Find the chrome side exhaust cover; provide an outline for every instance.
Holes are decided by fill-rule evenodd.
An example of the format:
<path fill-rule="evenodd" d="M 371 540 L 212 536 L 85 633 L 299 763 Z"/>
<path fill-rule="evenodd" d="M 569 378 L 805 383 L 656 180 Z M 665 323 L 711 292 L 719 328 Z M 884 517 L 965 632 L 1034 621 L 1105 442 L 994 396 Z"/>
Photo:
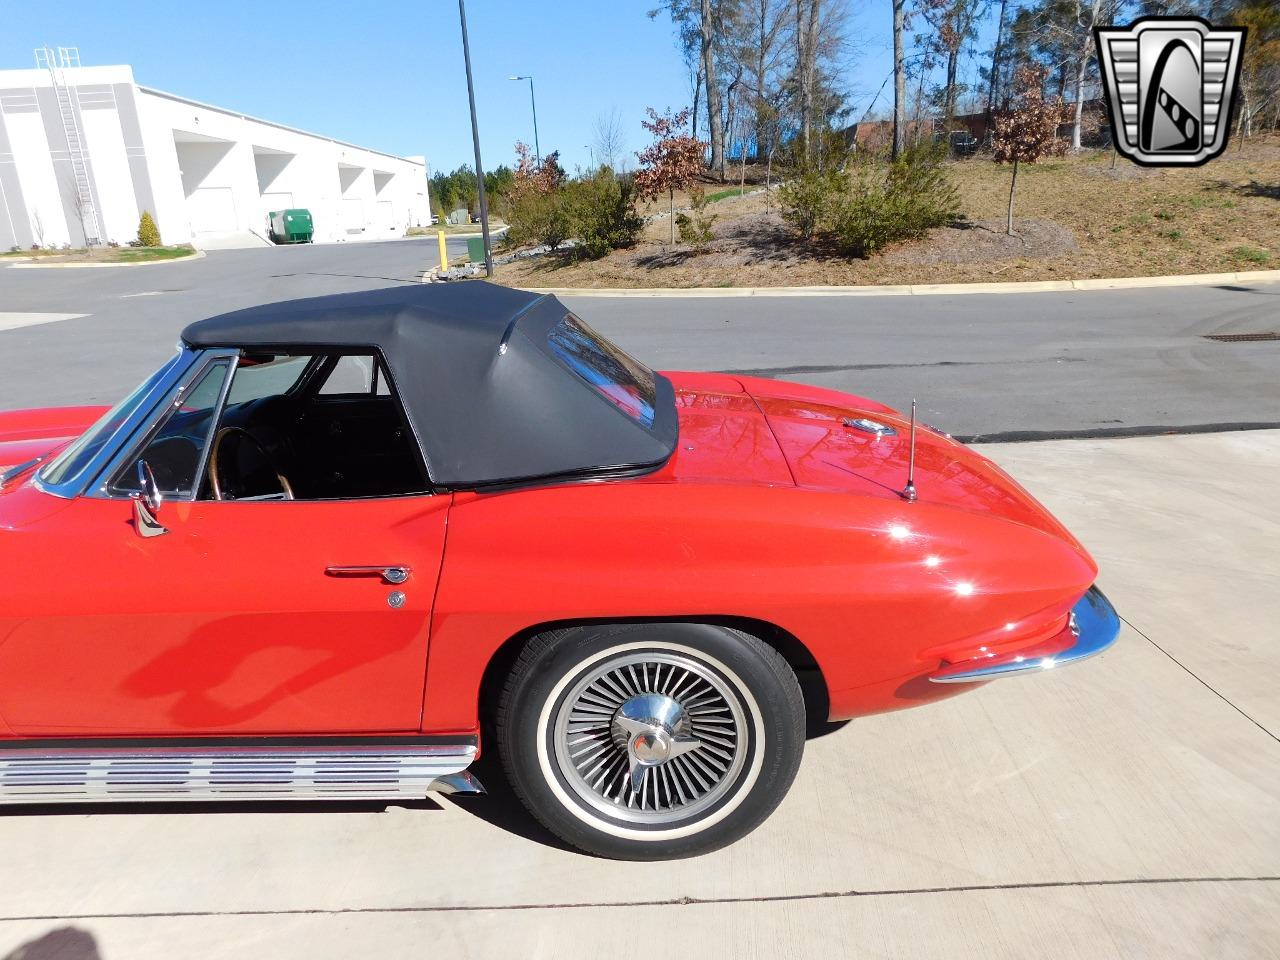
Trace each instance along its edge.
<path fill-rule="evenodd" d="M 242 741 L 106 741 L 67 743 L 56 741 L 9 741 L 0 746 L 0 804 L 148 801 L 203 801 L 328 800 L 423 798 L 429 791 L 452 794 L 485 792 L 478 780 L 466 771 L 478 752 L 475 738 L 442 743 L 439 738 L 361 741 L 354 738 L 318 741 L 249 739 Z"/>

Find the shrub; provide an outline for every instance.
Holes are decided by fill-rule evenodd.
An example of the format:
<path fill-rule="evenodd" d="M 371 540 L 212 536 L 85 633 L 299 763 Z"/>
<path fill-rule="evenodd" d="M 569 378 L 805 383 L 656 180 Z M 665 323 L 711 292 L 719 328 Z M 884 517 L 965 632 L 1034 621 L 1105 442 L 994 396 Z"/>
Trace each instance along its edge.
<path fill-rule="evenodd" d="M 781 195 L 785 216 L 807 240 L 819 233 L 828 234 L 842 253 L 864 258 L 889 243 L 920 236 L 930 228 L 953 222 L 958 212 L 958 194 L 942 167 L 946 154 L 946 144 L 919 144 L 906 149 L 896 161 L 859 160 L 843 171 L 810 171 L 800 174 L 783 187 Z"/>
<path fill-rule="evenodd" d="M 919 237 L 931 228 L 953 222 L 958 209 L 957 191 L 948 179 L 942 166 L 946 153 L 945 144 L 919 144 L 909 148 L 887 166 L 863 164 L 849 176 L 850 188 L 835 212 L 831 230 L 841 252 L 864 258 L 891 242 Z"/>
<path fill-rule="evenodd" d="M 636 210 L 637 194 L 633 178 L 616 176 L 608 169 L 602 169 L 587 179 L 559 183 L 548 190 L 517 190 L 508 199 L 507 213 L 508 231 L 505 240 L 511 245 L 536 244 L 545 245 L 554 250 L 571 238 L 576 238 L 575 255 L 597 260 L 614 249 L 633 246 L 645 224 Z"/>
<path fill-rule="evenodd" d="M 569 185 L 573 210 L 573 232 L 579 242 L 575 251 L 590 259 L 599 259 L 614 249 L 634 246 L 645 223 L 636 210 L 637 194 L 633 176 L 616 177 L 608 168 L 601 168 L 595 175 L 588 179 Z"/>
<path fill-rule="evenodd" d="M 140 245 L 146 247 L 155 247 L 161 245 L 161 237 L 156 224 L 149 211 L 144 211 L 141 216 L 138 231 L 137 238 Z"/>
<path fill-rule="evenodd" d="M 818 231 L 830 223 L 830 215 L 842 191 L 842 176 L 837 171 L 810 169 L 799 173 L 783 184 L 779 191 L 779 201 L 784 219 L 793 225 L 805 240 L 811 240 Z"/>
<path fill-rule="evenodd" d="M 676 224 L 681 242 L 689 245 L 700 251 L 704 250 L 714 237 L 711 227 L 718 216 L 706 213 L 709 201 L 701 185 L 695 185 L 691 191 L 692 215 L 682 213 L 677 215 Z"/>
<path fill-rule="evenodd" d="M 511 198 L 507 218 L 509 226 L 507 237 L 508 242 L 514 245 L 533 244 L 545 245 L 554 250 L 563 244 L 572 235 L 570 209 L 563 189 L 548 193 L 527 191 Z"/>

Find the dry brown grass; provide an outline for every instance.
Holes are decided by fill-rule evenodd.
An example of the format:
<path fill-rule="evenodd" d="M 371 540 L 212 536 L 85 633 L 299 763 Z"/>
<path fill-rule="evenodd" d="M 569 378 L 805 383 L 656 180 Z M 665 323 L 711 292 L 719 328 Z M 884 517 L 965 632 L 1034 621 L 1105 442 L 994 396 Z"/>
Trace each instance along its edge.
<path fill-rule="evenodd" d="M 716 240 L 704 255 L 667 243 L 667 220 L 651 222 L 635 249 L 614 252 L 598 262 L 575 262 L 567 257 L 536 258 L 498 267 L 497 280 L 511 285 L 533 287 L 687 287 L 936 283 L 1139 276 L 1280 268 L 1280 137 L 1249 143 L 1241 153 L 1233 144 L 1223 157 L 1197 169 L 1144 169 L 1106 153 L 1092 152 L 1021 168 L 1015 218 L 1024 224 L 1020 241 L 997 236 L 1005 213 L 1010 171 L 981 156 L 950 165 L 969 227 L 934 231 L 922 240 L 899 245 L 867 260 L 848 259 L 799 243 L 776 215 L 765 214 L 766 198 L 761 195 L 724 199 L 709 207 L 717 215 Z M 645 210 L 666 209 L 665 199 Z"/>

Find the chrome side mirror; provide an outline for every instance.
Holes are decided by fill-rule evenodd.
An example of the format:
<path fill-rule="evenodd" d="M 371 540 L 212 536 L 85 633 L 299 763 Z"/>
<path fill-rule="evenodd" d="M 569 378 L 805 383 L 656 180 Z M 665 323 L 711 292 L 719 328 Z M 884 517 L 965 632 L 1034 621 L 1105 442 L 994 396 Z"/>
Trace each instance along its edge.
<path fill-rule="evenodd" d="M 162 496 L 152 470 L 144 459 L 140 459 L 135 466 L 139 490 L 131 495 L 133 505 L 135 531 L 144 538 L 151 538 L 169 532 L 157 519 L 162 500 Z"/>

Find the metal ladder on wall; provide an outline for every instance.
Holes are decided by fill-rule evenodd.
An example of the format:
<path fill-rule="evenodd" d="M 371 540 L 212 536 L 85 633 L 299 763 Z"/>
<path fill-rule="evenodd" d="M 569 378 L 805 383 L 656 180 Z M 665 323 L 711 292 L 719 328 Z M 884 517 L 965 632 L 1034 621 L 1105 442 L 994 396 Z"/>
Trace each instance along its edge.
<path fill-rule="evenodd" d="M 36 67 L 49 70 L 59 108 L 71 166 L 74 190 L 69 198 L 74 205 L 73 212 L 83 229 L 86 245 L 90 247 L 101 243 L 100 227 L 89 174 L 84 141 L 78 119 L 78 98 L 66 81 L 65 69 L 81 67 L 78 47 L 58 47 L 56 52 L 48 47 L 35 48 Z"/>

